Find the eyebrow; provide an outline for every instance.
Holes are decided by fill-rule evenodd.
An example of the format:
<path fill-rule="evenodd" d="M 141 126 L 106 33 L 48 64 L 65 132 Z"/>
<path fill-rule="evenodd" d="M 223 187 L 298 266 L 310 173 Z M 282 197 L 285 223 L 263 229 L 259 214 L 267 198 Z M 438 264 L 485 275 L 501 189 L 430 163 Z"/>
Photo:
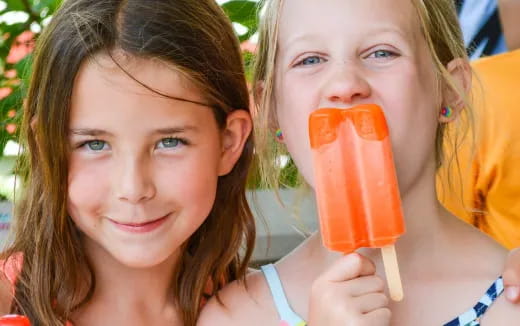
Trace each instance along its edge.
<path fill-rule="evenodd" d="M 72 135 L 85 136 L 100 136 L 113 135 L 109 132 L 104 130 L 99 129 L 87 128 L 79 128 L 77 129 L 70 129 L 70 134 Z"/>
<path fill-rule="evenodd" d="M 368 36 L 371 36 L 381 34 L 390 34 L 388 33 L 396 34 L 400 36 L 406 40 L 406 34 L 399 28 L 393 26 L 387 25 L 376 25 L 368 32 Z M 313 41 L 320 38 L 319 34 L 307 33 L 301 33 L 287 40 L 286 45 L 281 49 L 285 50 L 289 49 L 295 44 L 301 41 Z"/>
<path fill-rule="evenodd" d="M 382 26 L 375 26 L 373 30 L 369 31 L 369 36 L 370 36 L 381 34 L 395 34 L 406 40 L 407 38 L 407 34 L 400 28 L 399 28 L 392 26 L 380 25 Z"/>
<path fill-rule="evenodd" d="M 280 46 L 281 49 L 286 50 L 291 48 L 292 46 L 300 41 L 305 40 L 316 38 L 319 38 L 319 35 L 303 33 L 301 34 L 300 34 L 288 39 L 284 47 Z"/>
<path fill-rule="evenodd" d="M 199 128 L 193 125 L 184 125 L 186 126 L 174 127 L 169 127 L 157 129 L 151 132 L 151 134 L 166 135 L 176 134 L 185 132 L 190 131 L 195 132 L 199 131 Z M 78 136 L 92 136 L 96 137 L 101 136 L 113 136 L 113 134 L 107 131 L 101 129 L 89 128 L 80 128 L 76 129 L 70 129 L 70 134 Z"/>
<path fill-rule="evenodd" d="M 190 131 L 194 132 L 198 132 L 199 128 L 193 125 L 184 125 L 186 126 L 177 127 L 173 127 L 161 128 L 154 131 L 153 134 L 157 134 L 164 135 L 181 133 Z"/>

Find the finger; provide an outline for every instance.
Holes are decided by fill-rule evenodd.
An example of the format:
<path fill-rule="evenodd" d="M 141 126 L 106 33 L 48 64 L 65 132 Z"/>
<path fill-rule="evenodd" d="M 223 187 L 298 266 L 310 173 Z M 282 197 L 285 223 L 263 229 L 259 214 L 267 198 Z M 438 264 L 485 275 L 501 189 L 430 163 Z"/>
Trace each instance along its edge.
<path fill-rule="evenodd" d="M 364 323 L 363 325 L 378 326 L 383 326 L 390 325 L 391 317 L 391 313 L 390 309 L 386 308 L 381 308 L 376 310 L 375 310 L 361 316 L 361 318 Z"/>
<path fill-rule="evenodd" d="M 366 314 L 376 310 L 388 307 L 389 301 L 388 297 L 383 293 L 370 293 L 365 295 L 358 297 L 353 301 L 353 305 L 355 305 L 358 313 Z"/>
<path fill-rule="evenodd" d="M 356 297 L 371 293 L 383 292 L 385 287 L 385 283 L 380 277 L 375 275 L 365 276 L 354 279 L 348 282 L 348 292 L 352 297 Z"/>
<path fill-rule="evenodd" d="M 512 303 L 520 303 L 520 286 L 506 286 L 505 289 L 505 293 L 506 299 Z"/>
<path fill-rule="evenodd" d="M 375 266 L 372 261 L 365 257 L 357 253 L 352 253 L 342 257 L 329 268 L 320 278 L 329 281 L 336 282 L 340 282 L 348 280 L 361 276 L 373 275 L 375 272 Z"/>
<path fill-rule="evenodd" d="M 505 288 L 505 295 L 508 300 L 513 303 L 520 303 L 520 248 L 516 248 L 510 252 L 507 258 L 505 268 L 503 275 L 503 279 Z"/>
<path fill-rule="evenodd" d="M 507 286 L 511 285 L 520 286 L 520 248 L 516 248 L 509 253 L 506 260 L 505 269 L 503 274 L 504 280 L 504 284 Z"/>

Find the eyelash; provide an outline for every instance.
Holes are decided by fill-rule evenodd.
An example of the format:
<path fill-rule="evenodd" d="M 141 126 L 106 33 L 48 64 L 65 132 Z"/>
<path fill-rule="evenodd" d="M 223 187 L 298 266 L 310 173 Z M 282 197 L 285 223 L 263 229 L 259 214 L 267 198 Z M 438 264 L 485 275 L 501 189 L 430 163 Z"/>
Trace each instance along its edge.
<path fill-rule="evenodd" d="M 159 144 L 164 141 L 167 140 L 172 140 L 176 141 L 180 144 L 184 146 L 189 146 L 190 144 L 190 142 L 184 138 L 176 137 L 165 137 L 167 138 L 162 138 L 157 144 Z M 178 145 L 174 146 L 169 148 L 174 148 L 178 147 Z M 164 147 L 167 148 L 169 147 Z M 157 149 L 157 145 L 156 146 Z"/>
<path fill-rule="evenodd" d="M 365 57 L 367 58 L 380 59 L 385 59 L 394 58 L 399 56 L 399 54 L 393 51 L 385 49 L 380 49 L 370 52 L 369 55 Z M 383 52 L 389 56 L 383 57 L 371 57 L 374 55 L 379 52 L 379 53 Z"/>
<path fill-rule="evenodd" d="M 298 61 L 292 66 L 296 67 L 301 66 L 305 66 L 316 65 L 314 64 L 304 64 L 305 61 L 312 58 L 317 58 L 321 61 L 319 63 L 325 62 L 328 61 L 324 58 L 318 55 L 311 55 L 306 57 L 305 57 Z"/>
<path fill-rule="evenodd" d="M 96 152 L 102 151 L 100 150 L 94 150 L 90 148 L 89 147 L 88 145 L 96 142 L 103 143 L 104 143 L 104 145 L 108 145 L 108 143 L 102 140 L 97 139 L 93 139 L 93 140 L 84 141 L 77 146 L 78 149 L 83 149 L 83 148 L 89 151 Z M 105 146 L 103 146 L 104 149 Z"/>
<path fill-rule="evenodd" d="M 308 66 L 309 66 L 328 61 L 324 58 L 318 55 L 311 55 L 306 57 L 305 57 L 294 64 L 293 67 Z M 379 53 L 383 52 L 387 54 L 389 56 L 383 57 L 372 57 L 375 59 L 385 59 L 394 58 L 399 56 L 399 54 L 393 51 L 385 49 L 379 49 L 374 51 L 373 51 L 367 56 L 364 58 L 371 58 L 372 55 L 374 55 L 379 52 Z M 316 58 L 320 60 L 318 63 L 312 64 L 304 64 L 305 61 L 312 58 Z"/>

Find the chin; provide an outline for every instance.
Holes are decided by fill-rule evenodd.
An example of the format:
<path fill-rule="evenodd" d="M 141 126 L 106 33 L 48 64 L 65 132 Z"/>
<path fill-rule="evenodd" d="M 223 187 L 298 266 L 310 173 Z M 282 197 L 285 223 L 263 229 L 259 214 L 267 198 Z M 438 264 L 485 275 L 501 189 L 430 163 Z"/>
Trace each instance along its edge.
<path fill-rule="evenodd" d="M 123 254 L 116 254 L 112 256 L 121 264 L 129 268 L 141 269 L 152 268 L 160 265 L 166 262 L 171 257 L 175 254 L 174 253 L 162 252 L 155 252 L 152 250 L 142 250 L 135 252 L 135 251 L 130 254 L 127 253 Z"/>

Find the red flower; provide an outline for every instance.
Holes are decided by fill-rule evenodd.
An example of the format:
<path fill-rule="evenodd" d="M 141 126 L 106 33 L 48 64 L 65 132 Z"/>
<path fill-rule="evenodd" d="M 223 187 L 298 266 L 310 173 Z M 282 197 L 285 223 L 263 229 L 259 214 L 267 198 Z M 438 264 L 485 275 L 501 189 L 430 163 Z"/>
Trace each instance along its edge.
<path fill-rule="evenodd" d="M 6 62 L 10 64 L 14 64 L 18 62 L 31 52 L 34 48 L 34 33 L 30 31 L 26 31 L 17 36 L 11 48 L 7 58 L 6 57 Z"/>
<path fill-rule="evenodd" d="M 15 78 L 17 75 L 17 73 L 15 69 L 13 69 L 5 71 L 4 76 L 9 79 Z"/>
<path fill-rule="evenodd" d="M 0 100 L 5 98 L 11 94 L 13 90 L 12 89 L 8 87 L 3 87 L 5 88 L 0 88 Z"/>
<path fill-rule="evenodd" d="M 17 126 L 15 124 L 11 123 L 6 125 L 6 131 L 10 134 L 14 134 L 16 132 Z"/>
<path fill-rule="evenodd" d="M 8 86 L 17 86 L 21 84 L 21 80 L 19 79 L 12 79 L 6 82 L 7 87 Z"/>
<path fill-rule="evenodd" d="M 254 54 L 256 53 L 256 49 L 257 45 L 248 40 L 241 43 L 241 49 L 242 51 L 246 51 Z"/>

